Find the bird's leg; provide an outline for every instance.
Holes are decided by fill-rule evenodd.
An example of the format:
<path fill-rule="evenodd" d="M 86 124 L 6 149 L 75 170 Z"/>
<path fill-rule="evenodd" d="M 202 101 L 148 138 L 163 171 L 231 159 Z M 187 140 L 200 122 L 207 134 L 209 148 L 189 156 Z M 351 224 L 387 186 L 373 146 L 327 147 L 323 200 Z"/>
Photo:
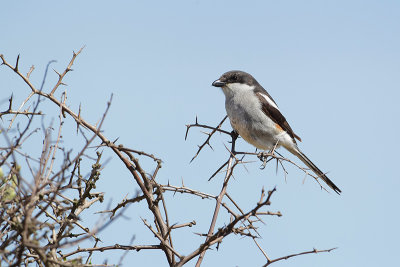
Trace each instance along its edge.
<path fill-rule="evenodd" d="M 268 157 L 272 152 L 273 151 L 272 149 L 267 152 L 266 151 L 262 152 L 261 151 L 258 155 L 258 158 L 263 162 L 261 166 L 260 167 L 261 170 L 265 169 L 267 163 L 273 159 L 272 156 L 269 160 Z"/>
<path fill-rule="evenodd" d="M 231 135 L 233 141 L 236 141 L 237 137 L 238 139 L 239 134 L 234 130 L 232 130 Z"/>
<path fill-rule="evenodd" d="M 232 151 L 231 151 L 234 156 L 236 154 L 235 147 L 235 143 L 239 135 L 238 134 L 234 129 L 231 133 L 232 143 Z"/>
<path fill-rule="evenodd" d="M 267 153 L 266 151 L 259 153 L 259 155 L 258 156 L 261 161 L 263 161 L 263 163 L 260 169 L 265 169 L 266 165 L 269 161 L 273 159 L 273 155 L 275 154 L 275 151 L 278 145 L 279 139 L 274 146 L 275 147 L 271 148 Z M 269 160 L 268 157 L 270 154 L 271 156 L 271 158 Z"/>

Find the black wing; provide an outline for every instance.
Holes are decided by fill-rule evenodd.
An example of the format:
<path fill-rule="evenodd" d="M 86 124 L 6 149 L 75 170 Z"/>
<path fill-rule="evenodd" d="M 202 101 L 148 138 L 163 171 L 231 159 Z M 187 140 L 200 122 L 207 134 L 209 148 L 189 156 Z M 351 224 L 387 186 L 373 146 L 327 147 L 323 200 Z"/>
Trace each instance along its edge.
<path fill-rule="evenodd" d="M 302 141 L 300 137 L 296 135 L 286 120 L 286 118 L 282 115 L 280 111 L 269 103 L 264 97 L 261 92 L 257 92 L 256 94 L 260 101 L 262 105 L 262 109 L 265 114 L 270 118 L 281 128 L 289 134 L 293 139 L 295 142 L 295 138 L 300 141 Z M 275 103 L 273 99 L 268 96 L 270 95 L 265 95 L 270 99 Z"/>

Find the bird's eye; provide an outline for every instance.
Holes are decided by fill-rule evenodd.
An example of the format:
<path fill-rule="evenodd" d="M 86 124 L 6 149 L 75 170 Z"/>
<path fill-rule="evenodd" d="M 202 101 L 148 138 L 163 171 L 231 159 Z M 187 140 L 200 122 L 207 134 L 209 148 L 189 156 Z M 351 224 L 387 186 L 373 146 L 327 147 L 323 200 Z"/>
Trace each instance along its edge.
<path fill-rule="evenodd" d="M 232 77 L 232 81 L 237 81 L 238 78 L 237 75 L 233 75 Z"/>

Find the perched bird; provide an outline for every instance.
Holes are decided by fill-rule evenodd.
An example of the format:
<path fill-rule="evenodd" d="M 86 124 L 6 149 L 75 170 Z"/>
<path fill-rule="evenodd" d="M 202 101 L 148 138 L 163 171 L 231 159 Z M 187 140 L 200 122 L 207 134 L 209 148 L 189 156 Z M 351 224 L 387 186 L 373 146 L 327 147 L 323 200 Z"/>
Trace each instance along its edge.
<path fill-rule="evenodd" d="M 276 103 L 269 94 L 257 81 L 254 77 L 247 73 L 242 71 L 230 71 L 225 73 L 217 80 L 212 83 L 213 86 L 222 88 L 225 98 L 225 107 L 233 129 L 245 140 L 259 149 L 266 150 L 270 150 L 276 147 L 282 146 L 301 160 L 305 164 L 332 189 L 340 195 L 341 191 L 309 158 L 301 152 L 297 145 L 296 140 L 302 141 L 300 137 L 296 135 L 280 111 Z"/>

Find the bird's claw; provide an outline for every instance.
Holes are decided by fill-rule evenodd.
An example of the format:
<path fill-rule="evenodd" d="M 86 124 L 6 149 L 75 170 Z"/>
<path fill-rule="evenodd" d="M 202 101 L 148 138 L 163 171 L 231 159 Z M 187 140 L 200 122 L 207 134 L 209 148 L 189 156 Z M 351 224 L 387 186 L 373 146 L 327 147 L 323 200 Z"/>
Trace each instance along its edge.
<path fill-rule="evenodd" d="M 268 161 L 268 153 L 264 152 L 260 152 L 257 156 L 263 163 L 262 164 L 260 167 L 261 170 L 264 170 Z"/>

